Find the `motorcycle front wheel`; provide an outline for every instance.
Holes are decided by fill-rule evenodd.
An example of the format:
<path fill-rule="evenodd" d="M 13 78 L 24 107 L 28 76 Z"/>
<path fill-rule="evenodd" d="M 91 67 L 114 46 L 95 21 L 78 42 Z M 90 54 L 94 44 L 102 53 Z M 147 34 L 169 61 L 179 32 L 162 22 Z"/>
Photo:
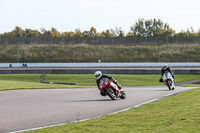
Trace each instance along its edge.
<path fill-rule="evenodd" d="M 107 88 L 106 91 L 107 95 L 113 100 L 116 100 L 117 97 L 116 97 L 115 93 L 112 88 Z"/>
<path fill-rule="evenodd" d="M 124 91 L 122 91 L 121 94 L 120 98 L 123 99 L 127 98 L 126 97 L 126 95 Z"/>
<path fill-rule="evenodd" d="M 171 84 L 168 80 L 167 82 L 167 86 L 169 89 L 170 91 L 171 89 Z"/>

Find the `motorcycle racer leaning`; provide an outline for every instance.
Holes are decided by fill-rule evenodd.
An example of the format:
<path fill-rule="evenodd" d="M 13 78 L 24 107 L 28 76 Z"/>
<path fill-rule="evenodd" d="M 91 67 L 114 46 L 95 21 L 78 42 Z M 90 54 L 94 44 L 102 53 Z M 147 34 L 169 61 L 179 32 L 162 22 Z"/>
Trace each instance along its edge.
<path fill-rule="evenodd" d="M 118 86 L 119 90 L 121 90 L 121 85 L 118 84 L 116 80 L 112 77 L 105 75 L 102 74 L 101 71 L 96 71 L 95 74 L 97 86 L 100 91 L 100 94 L 103 96 L 105 96 L 104 91 L 103 93 L 100 89 L 99 83 L 100 85 L 100 80 L 103 78 L 107 78 Z"/>
<path fill-rule="evenodd" d="M 174 79 L 174 74 L 173 73 L 167 64 L 164 64 L 161 71 L 161 77 L 159 81 L 160 82 L 164 82 L 162 78 L 164 73 L 167 72 L 171 73 L 171 74 L 173 78 Z M 175 81 L 176 80 L 174 80 L 174 81 Z"/>

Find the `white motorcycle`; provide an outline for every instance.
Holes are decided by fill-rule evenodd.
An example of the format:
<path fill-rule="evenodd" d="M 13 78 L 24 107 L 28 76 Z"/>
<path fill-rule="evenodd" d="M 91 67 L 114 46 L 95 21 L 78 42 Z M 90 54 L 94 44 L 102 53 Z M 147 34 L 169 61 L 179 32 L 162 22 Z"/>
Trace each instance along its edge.
<path fill-rule="evenodd" d="M 165 72 L 167 73 L 164 73 L 162 78 L 165 84 L 165 86 L 166 84 L 169 89 L 170 90 L 174 90 L 175 88 L 175 82 L 170 72 Z"/>

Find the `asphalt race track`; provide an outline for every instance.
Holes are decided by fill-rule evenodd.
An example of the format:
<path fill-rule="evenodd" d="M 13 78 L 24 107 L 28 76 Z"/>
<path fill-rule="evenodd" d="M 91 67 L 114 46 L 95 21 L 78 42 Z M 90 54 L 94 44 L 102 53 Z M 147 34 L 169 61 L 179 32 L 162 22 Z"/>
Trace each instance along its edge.
<path fill-rule="evenodd" d="M 123 100 L 120 99 L 113 101 L 107 96 L 105 97 L 100 96 L 99 92 L 97 88 L 79 89 L 51 89 L 29 90 L 20 90 L 4 91 L 0 91 L 0 133 L 10 132 L 28 129 L 59 124 L 82 120 L 85 119 L 100 116 L 104 114 L 108 114 L 131 107 L 135 106 L 153 99 L 162 97 L 171 94 L 176 93 L 187 90 L 193 87 L 178 87 L 173 91 L 169 91 L 166 86 L 142 87 L 130 87 L 123 87 L 127 95 L 127 98 Z"/>

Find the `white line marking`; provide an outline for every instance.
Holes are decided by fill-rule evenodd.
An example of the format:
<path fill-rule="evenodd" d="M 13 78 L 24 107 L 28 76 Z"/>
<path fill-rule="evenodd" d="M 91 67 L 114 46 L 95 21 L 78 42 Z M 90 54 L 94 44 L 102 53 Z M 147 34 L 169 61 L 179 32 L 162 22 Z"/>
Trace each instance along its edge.
<path fill-rule="evenodd" d="M 80 122 L 89 120 L 94 118 L 98 118 L 102 116 L 96 116 L 98 117 L 94 117 L 86 119 L 75 121 L 69 122 L 58 124 L 46 126 L 35 128 L 28 129 L 16 131 L 10 132 L 7 133 L 15 133 L 28 131 L 42 129 L 52 127 L 64 125 L 70 123 Z M 132 108 L 141 106 L 142 105 L 152 102 L 159 100 L 163 98 L 177 94 L 181 92 L 186 91 L 184 90 L 182 91 L 173 93 L 165 95 L 161 97 L 153 99 L 148 101 L 134 106 L 120 110 L 121 111 L 112 112 L 114 113 L 110 113 L 108 114 L 113 114 L 126 111 Z M 193 89 L 196 88 L 195 86 Z"/>

